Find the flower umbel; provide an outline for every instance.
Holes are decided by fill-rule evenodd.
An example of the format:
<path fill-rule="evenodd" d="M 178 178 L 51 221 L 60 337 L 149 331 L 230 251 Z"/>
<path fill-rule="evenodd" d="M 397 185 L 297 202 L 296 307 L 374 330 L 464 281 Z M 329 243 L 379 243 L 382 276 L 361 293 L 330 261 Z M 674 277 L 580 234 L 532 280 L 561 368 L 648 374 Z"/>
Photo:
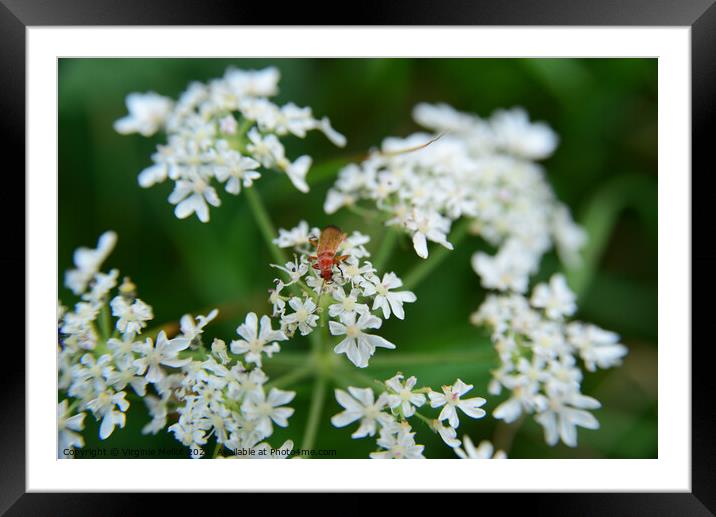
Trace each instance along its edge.
<path fill-rule="evenodd" d="M 223 184 L 227 193 L 237 195 L 263 176 L 258 168 L 269 169 L 284 174 L 299 191 L 308 193 L 309 187 L 306 179 L 312 160 L 305 154 L 293 161 L 287 159 L 281 138 L 291 135 L 303 139 L 310 130 L 322 131 L 332 143 L 340 147 L 345 146 L 345 137 L 332 128 L 328 118 L 315 119 L 309 107 L 301 108 L 292 103 L 280 107 L 268 99 L 278 92 L 279 70 L 270 68 L 246 71 L 233 68 L 227 69 L 223 77 L 205 83 L 193 82 L 175 101 L 154 92 L 128 94 L 126 102 L 129 114 L 115 122 L 115 130 L 122 134 L 138 133 L 148 138 L 161 130 L 166 134 L 166 142 L 158 146 L 152 157 L 153 164 L 142 171 L 138 178 L 140 186 L 146 188 L 170 179 L 174 182 L 174 189 L 168 201 L 175 206 L 175 216 L 183 220 L 193 214 L 203 223 L 210 221 L 209 206 L 218 207 L 222 203 L 213 184 Z"/>

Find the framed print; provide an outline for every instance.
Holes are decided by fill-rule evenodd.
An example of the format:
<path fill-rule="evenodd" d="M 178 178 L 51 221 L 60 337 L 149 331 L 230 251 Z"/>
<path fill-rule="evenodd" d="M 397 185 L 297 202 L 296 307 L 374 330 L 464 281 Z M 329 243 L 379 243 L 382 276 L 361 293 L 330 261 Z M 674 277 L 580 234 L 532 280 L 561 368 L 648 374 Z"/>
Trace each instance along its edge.
<path fill-rule="evenodd" d="M 640 2 L 582 10 L 555 2 L 527 27 L 530 10 L 447 6 L 425 27 L 427 12 L 415 5 L 405 17 L 386 8 L 384 26 L 366 10 L 364 27 L 247 26 L 244 17 L 212 28 L 220 11 L 172 9 L 167 19 L 78 8 L 42 9 L 7 2 L 2 11 L 8 149 L 22 155 L 26 172 L 26 355 L 4 382 L 8 409 L 5 507 L 21 515 L 64 500 L 91 514 L 94 503 L 77 492 L 108 492 L 119 508 L 136 491 L 391 491 L 572 492 L 559 501 L 568 514 L 588 507 L 628 515 L 632 506 L 705 515 L 713 508 L 708 361 L 692 340 L 691 267 L 697 264 L 707 285 L 713 250 L 701 244 L 692 255 L 691 223 L 707 220 L 689 171 L 704 161 L 712 108 L 715 9 L 706 1 L 644 9 Z M 539 507 L 556 503 L 546 494 L 534 499 Z M 6 267 L 22 267 L 10 256 Z"/>

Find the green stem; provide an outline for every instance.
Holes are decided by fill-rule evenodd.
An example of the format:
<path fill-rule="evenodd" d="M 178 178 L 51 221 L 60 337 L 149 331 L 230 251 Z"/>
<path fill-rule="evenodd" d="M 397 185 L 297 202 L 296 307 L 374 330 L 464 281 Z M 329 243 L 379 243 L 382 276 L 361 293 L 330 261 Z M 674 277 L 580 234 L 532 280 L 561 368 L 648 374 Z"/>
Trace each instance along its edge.
<path fill-rule="evenodd" d="M 100 313 L 100 329 L 102 337 L 106 342 L 111 336 L 111 319 L 109 309 L 105 303 L 101 308 Z"/>
<path fill-rule="evenodd" d="M 217 441 L 213 454 L 212 458 L 217 458 L 222 448 L 222 444 Z"/>
<path fill-rule="evenodd" d="M 331 303 L 329 297 L 322 296 L 318 298 L 319 316 L 319 326 L 309 335 L 312 351 L 312 357 L 311 366 L 316 374 L 316 379 L 309 409 L 309 413 L 303 440 L 303 449 L 310 449 L 314 446 L 321 415 L 325 402 L 327 387 L 327 382 L 333 370 L 332 365 L 332 352 L 328 348 L 327 306 Z"/>
<path fill-rule="evenodd" d="M 311 350 L 314 360 L 316 360 L 320 357 L 322 350 L 322 345 L 321 341 L 320 328 L 312 331 L 309 335 L 309 341 L 311 345 Z"/>
<path fill-rule="evenodd" d="M 282 351 L 280 354 L 273 356 L 268 364 L 270 366 L 301 366 L 305 365 L 309 362 L 309 358 L 306 353 L 298 352 L 290 352 Z"/>
<path fill-rule="evenodd" d="M 410 365 L 437 364 L 454 364 L 477 363 L 485 363 L 485 361 L 494 357 L 494 349 L 490 347 L 486 347 L 475 351 L 455 352 L 440 352 L 442 351 L 423 353 L 394 353 L 381 356 L 376 356 L 371 359 L 369 367 L 380 367 Z M 492 366 L 491 362 L 485 366 Z"/>
<path fill-rule="evenodd" d="M 617 177 L 606 184 L 593 195 L 579 221 L 586 231 L 588 240 L 581 254 L 582 258 L 581 262 L 568 266 L 567 277 L 571 289 L 581 298 L 586 292 L 594 280 L 600 261 L 609 243 L 609 240 L 618 221 L 619 216 L 627 207 L 633 207 L 641 217 L 647 227 L 655 237 L 657 229 L 655 224 L 649 225 L 650 221 L 657 221 L 653 206 L 649 201 L 656 196 L 657 185 L 654 179 L 638 175 L 626 175 Z"/>
<path fill-rule="evenodd" d="M 247 199 L 251 210 L 258 225 L 264 241 L 277 265 L 283 266 L 289 261 L 284 251 L 273 242 L 277 235 L 270 217 L 261 198 L 255 188 L 257 187 L 252 187 L 244 190 Z M 297 294 L 305 294 L 310 297 L 316 299 L 317 295 L 303 281 L 299 280 L 289 286 Z"/>
<path fill-rule="evenodd" d="M 255 189 L 255 186 L 244 190 L 245 195 L 266 245 L 271 253 L 274 260 L 280 265 L 284 265 L 288 260 L 282 249 L 277 246 L 273 242 L 277 235 L 272 223 L 269 215 L 259 195 Z"/>
<path fill-rule="evenodd" d="M 310 376 L 314 373 L 315 367 L 311 364 L 310 364 L 281 376 L 265 385 L 265 389 L 269 390 L 272 388 L 283 388 L 296 383 Z"/>
<path fill-rule="evenodd" d="M 373 263 L 373 265 L 379 273 L 382 271 L 395 246 L 398 239 L 398 231 L 392 227 L 387 227 L 384 237 L 376 254 Z"/>
<path fill-rule="evenodd" d="M 434 428 L 433 427 L 433 419 L 431 419 L 423 415 L 417 411 L 415 411 L 414 416 L 415 416 L 427 425 L 431 431 L 436 432 Z"/>
<path fill-rule="evenodd" d="M 326 396 L 327 386 L 327 381 L 324 376 L 320 375 L 316 378 L 311 400 L 308 419 L 304 434 L 302 449 L 312 449 L 315 443 L 319 423 Z"/>
<path fill-rule="evenodd" d="M 496 450 L 502 450 L 507 454 L 509 453 L 515 438 L 525 420 L 525 415 L 523 414 L 519 419 L 509 424 L 505 423 L 504 421 L 500 421 L 496 424 L 493 437 L 493 444 Z"/>
<path fill-rule="evenodd" d="M 355 205 L 346 205 L 347 210 L 368 220 L 371 220 L 379 216 L 381 214 L 375 210 L 369 209 Z"/>
<path fill-rule="evenodd" d="M 363 385 L 365 387 L 370 387 L 377 390 L 381 392 L 386 390 L 384 383 L 350 367 L 345 367 L 340 373 L 344 374 L 343 375 L 343 379 L 347 378 L 353 380 L 353 381 Z"/>
<path fill-rule="evenodd" d="M 404 285 L 405 289 L 410 289 L 414 288 L 436 267 L 451 253 L 451 250 L 441 246 L 437 250 L 433 251 L 431 255 L 428 259 L 424 260 L 417 265 L 405 276 Z M 455 228 L 450 236 L 449 241 L 455 246 L 465 238 L 468 233 L 470 222 L 468 219 L 463 219 Z"/>

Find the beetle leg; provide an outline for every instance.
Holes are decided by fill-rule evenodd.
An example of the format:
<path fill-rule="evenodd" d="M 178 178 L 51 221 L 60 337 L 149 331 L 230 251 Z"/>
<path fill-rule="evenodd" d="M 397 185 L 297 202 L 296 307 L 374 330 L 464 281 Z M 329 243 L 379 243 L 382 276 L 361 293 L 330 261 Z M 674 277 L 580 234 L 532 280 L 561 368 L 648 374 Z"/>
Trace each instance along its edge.
<path fill-rule="evenodd" d="M 312 246 L 317 247 L 318 245 L 318 239 L 314 237 L 309 237 L 308 241 Z"/>
<path fill-rule="evenodd" d="M 339 264 L 347 259 L 351 255 L 342 255 L 338 256 L 335 256 L 334 259 L 334 264 L 338 265 Z"/>

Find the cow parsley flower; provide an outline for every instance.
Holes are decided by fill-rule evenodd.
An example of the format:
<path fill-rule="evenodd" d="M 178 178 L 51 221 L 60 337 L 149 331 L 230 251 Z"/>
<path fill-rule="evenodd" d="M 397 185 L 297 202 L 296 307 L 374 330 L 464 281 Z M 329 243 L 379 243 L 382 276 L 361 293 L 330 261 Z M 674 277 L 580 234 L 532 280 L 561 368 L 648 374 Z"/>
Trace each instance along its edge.
<path fill-rule="evenodd" d="M 70 416 L 69 407 L 69 401 L 66 399 L 60 402 L 57 409 L 58 429 L 58 458 L 68 457 L 63 453 L 67 449 L 84 447 L 84 439 L 80 433 L 84 428 L 84 423 L 85 413 L 80 413 Z"/>
<path fill-rule="evenodd" d="M 370 310 L 366 304 L 358 303 L 358 298 L 362 295 L 370 295 L 367 287 L 364 287 L 363 292 L 359 289 L 351 289 L 350 293 L 346 294 L 343 287 L 337 286 L 331 293 L 332 297 L 337 303 L 329 305 L 328 309 L 330 317 L 340 317 L 345 314 L 364 313 L 368 313 Z"/>
<path fill-rule="evenodd" d="M 126 104 L 129 114 L 115 122 L 114 129 L 121 134 L 125 134 L 138 133 L 146 137 L 151 136 L 156 133 L 165 122 L 173 106 L 173 102 L 168 98 L 160 95 L 154 92 L 148 92 L 144 94 L 138 93 L 129 94 L 126 99 Z"/>
<path fill-rule="evenodd" d="M 489 392 L 498 394 L 504 386 L 510 392 L 506 400 L 496 406 L 492 416 L 508 423 L 515 421 L 524 414 L 532 414 L 537 422 L 544 427 L 546 443 L 553 446 L 560 440 L 570 447 L 577 446 L 577 427 L 595 429 L 599 427 L 598 420 L 586 410 L 601 407 L 598 401 L 581 393 L 583 374 L 577 360 L 581 358 L 587 371 L 616 366 L 628 352 L 617 335 L 589 324 L 564 320 L 576 311 L 575 296 L 569 289 L 563 276 L 555 274 L 548 284 L 537 284 L 529 298 L 519 294 L 489 295 L 471 319 L 474 324 L 488 326 L 492 331 L 492 339 L 502 364 L 494 371 Z"/>
<path fill-rule="evenodd" d="M 296 227 L 289 230 L 283 229 L 279 229 L 279 236 L 272 242 L 281 248 L 300 247 L 308 246 L 312 238 L 317 238 L 319 232 L 318 228 L 310 228 L 307 222 L 302 219 Z"/>
<path fill-rule="evenodd" d="M 275 279 L 276 288 L 269 291 L 269 301 L 273 308 L 273 315 L 281 318 L 282 329 L 290 336 L 298 329 L 302 335 L 308 335 L 316 329 L 321 318 L 328 319 L 328 327 L 332 336 L 346 336 L 333 348 L 336 353 L 345 354 L 351 362 L 360 367 L 366 367 L 370 358 L 378 347 L 394 349 L 395 345 L 368 330 L 382 327 L 382 317 L 387 318 L 393 315 L 400 319 L 405 319 L 404 304 L 416 301 L 416 295 L 410 291 L 397 291 L 404 283 L 394 272 L 385 273 L 381 279 L 370 260 L 370 253 L 366 247 L 370 240 L 369 236 L 356 232 L 344 236 L 334 253 L 341 259 L 333 268 L 331 281 L 324 280 L 316 260 L 315 249 L 320 239 L 320 231 L 303 220 L 296 227 L 288 230 L 279 228 L 279 235 L 274 241 L 279 247 L 292 248 L 295 253 L 294 259 L 283 266 L 271 265 L 282 272 L 284 277 Z M 290 286 L 299 296 L 282 294 Z"/>
<path fill-rule="evenodd" d="M 312 161 L 306 154 L 293 160 L 287 158 L 282 138 L 291 135 L 302 139 L 312 130 L 320 131 L 336 146 L 345 146 L 345 137 L 333 129 L 328 118 L 315 119 L 311 109 L 290 103 L 280 107 L 268 99 L 278 92 L 279 71 L 271 67 L 259 71 L 228 68 L 223 77 L 204 83 L 192 82 L 176 101 L 152 92 L 145 94 L 133 93 L 128 95 L 126 101 L 129 114 L 115 122 L 115 130 L 122 134 L 135 133 L 150 136 L 161 130 L 166 134 L 166 142 L 158 146 L 152 157 L 153 164 L 139 174 L 138 182 L 144 189 L 171 179 L 175 187 L 168 201 L 175 206 L 175 214 L 180 220 L 195 214 L 200 221 L 208 223 L 210 206 L 217 207 L 222 204 L 214 185 L 221 183 L 228 194 L 237 195 L 262 177 L 264 168 L 284 174 L 299 191 L 308 192 L 307 177 Z"/>
<path fill-rule="evenodd" d="M 442 386 L 442 393 L 432 391 L 428 393 L 431 407 L 436 408 L 443 407 L 438 418 L 440 421 L 447 420 L 451 427 L 456 428 L 460 425 L 457 409 L 458 408 L 472 418 L 481 418 L 485 416 L 486 412 L 479 408 L 486 403 L 485 399 L 480 397 L 476 397 L 468 399 L 461 398 L 464 394 L 472 390 L 473 386 L 465 384 L 462 380 L 458 379 L 453 385 Z"/>
<path fill-rule="evenodd" d="M 416 209 L 406 221 L 405 225 L 408 230 L 412 232 L 412 240 L 415 251 L 422 258 L 428 258 L 427 240 L 438 243 L 451 251 L 454 245 L 447 241 L 447 235 L 450 229 L 450 220 L 434 211 L 426 212 L 428 213 L 421 212 Z"/>
<path fill-rule="evenodd" d="M 216 308 L 205 316 L 185 314 L 179 322 L 180 335 L 169 339 L 165 331 L 160 331 L 155 340 L 138 338 L 153 315 L 151 307 L 136 296 L 136 286 L 126 277 L 121 285 L 117 286 L 118 271 L 113 270 L 108 274 L 97 270 L 114 242 L 102 238 L 98 249 L 77 253 L 75 281 L 67 286 L 79 286 L 83 299 L 71 310 L 64 308 L 58 311 L 58 388 L 67 399 L 58 406 L 58 443 L 64 448 L 84 446 L 84 439 L 80 433 L 84 416 L 88 410 L 100 421 L 100 440 L 109 437 L 117 426 L 124 427 L 129 403 L 125 397 L 129 387 L 144 401 L 151 419 L 142 426 L 142 434 L 156 434 L 163 430 L 171 431 L 180 443 L 188 447 L 190 458 L 201 458 L 206 444 L 214 440 L 221 447 L 239 448 L 266 447 L 265 439 L 273 433 L 273 425 L 286 426 L 294 410 L 283 406 L 295 396 L 293 392 L 264 388 L 269 378 L 260 368 L 262 354 L 269 356 L 279 349 L 275 341 L 287 339 L 282 331 L 273 331 L 269 318 L 249 314 L 238 330 L 241 340 L 231 342 L 232 352 L 242 354 L 248 365 L 238 358 L 230 356 L 225 341 L 215 338 L 209 351 L 201 341 L 207 325 L 218 316 Z M 308 318 L 297 323 L 315 324 L 315 320 Z M 71 417 L 70 410 L 78 412 Z"/>
<path fill-rule="evenodd" d="M 594 325 L 574 322 L 567 325 L 566 330 L 568 342 L 576 348 L 588 371 L 593 372 L 598 368 L 605 369 L 621 364 L 622 358 L 628 353 L 628 349 L 623 345 L 619 343 L 619 337 L 616 333 L 604 330 Z"/>
<path fill-rule="evenodd" d="M 433 429 L 437 431 L 444 443 L 453 449 L 460 446 L 461 443 L 459 439 L 457 439 L 457 430 L 449 425 L 444 425 L 438 420 L 434 420 L 432 424 Z"/>
<path fill-rule="evenodd" d="M 142 428 L 142 434 L 157 434 L 158 432 L 166 427 L 168 414 L 167 400 L 152 395 L 148 395 L 143 398 L 149 414 L 153 419 Z"/>
<path fill-rule="evenodd" d="M 564 275 L 557 274 L 552 276 L 548 284 L 539 284 L 534 288 L 530 302 L 533 307 L 541 308 L 545 310 L 547 317 L 554 320 L 558 320 L 564 316 L 572 316 L 576 311 L 576 296 L 568 287 Z"/>
<path fill-rule="evenodd" d="M 426 402 L 426 395 L 413 391 L 417 382 L 417 378 L 413 375 L 403 381 L 404 375 L 398 374 L 384 382 L 390 391 L 388 395 L 388 405 L 392 408 L 400 408 L 403 415 L 407 418 L 412 416 L 415 412 L 415 408 L 420 407 Z"/>
<path fill-rule="evenodd" d="M 140 355 L 134 362 L 139 374 L 144 374 L 146 371 L 146 378 L 149 383 L 159 383 L 166 374 L 162 366 L 177 368 L 187 365 L 191 362 L 191 358 L 186 358 L 182 359 L 178 357 L 179 352 L 188 348 L 190 344 L 190 340 L 185 338 L 178 338 L 168 339 L 164 331 L 160 331 L 154 344 L 151 338 L 147 338 L 145 342 L 137 345 L 134 350 Z"/>
<path fill-rule="evenodd" d="M 364 295 L 369 296 L 375 295 L 374 301 L 372 309 L 376 311 L 377 307 L 382 309 L 384 318 L 390 318 L 391 312 L 399 319 L 404 319 L 405 315 L 403 308 L 403 303 L 413 303 L 417 299 L 414 293 L 410 291 L 389 291 L 403 286 L 402 281 L 395 273 L 391 272 L 384 275 L 382 281 L 378 277 L 374 277 L 365 284 L 363 291 Z"/>
<path fill-rule="evenodd" d="M 296 327 L 300 331 L 301 335 L 308 335 L 316 326 L 320 317 L 315 312 L 317 307 L 314 301 L 309 298 L 303 299 L 294 297 L 289 300 L 288 304 L 295 312 L 282 316 L 282 322 L 291 334 L 295 331 Z"/>
<path fill-rule="evenodd" d="M 443 425 L 441 421 L 448 410 L 443 409 L 437 419 L 431 419 L 418 411 L 427 402 L 426 393 L 431 400 L 430 406 L 434 408 L 444 406 L 447 402 L 452 410 L 457 406 L 475 418 L 479 418 L 486 413 L 477 407 L 485 403 L 484 399 L 477 398 L 464 400 L 459 400 L 458 391 L 464 393 L 473 387 L 466 385 L 459 380 L 455 383 L 455 389 L 449 386 L 442 387 L 450 395 L 438 402 L 441 396 L 428 388 L 416 388 L 417 380 L 413 375 L 406 379 L 401 372 L 381 383 L 383 387 L 377 398 L 373 388 L 348 387 L 348 392 L 339 389 L 335 391 L 336 400 L 345 410 L 333 416 L 331 422 L 336 427 L 343 427 L 360 420 L 360 426 L 352 435 L 353 439 L 379 434 L 377 444 L 382 450 L 370 454 L 370 458 L 389 458 L 393 459 L 422 458 L 423 446 L 416 444 L 409 420 L 413 418 L 420 419 L 432 431 L 439 435 L 446 445 L 452 448 L 460 447 L 462 443 L 457 437 L 456 425 Z"/>
<path fill-rule="evenodd" d="M 360 426 L 351 436 L 357 438 L 376 435 L 377 425 L 385 426 L 392 421 L 392 417 L 383 411 L 387 406 L 387 395 L 381 394 L 376 400 L 373 390 L 369 388 L 362 388 L 349 387 L 347 392 L 339 389 L 335 390 L 335 396 L 338 403 L 343 407 L 344 411 L 332 417 L 330 422 L 337 427 L 343 427 L 360 420 Z"/>
<path fill-rule="evenodd" d="M 119 391 L 125 389 L 127 385 L 131 386 L 135 393 L 141 397 L 145 396 L 146 392 L 146 386 L 149 380 L 140 374 L 140 369 L 137 365 L 124 362 L 116 362 L 118 369 L 108 370 L 105 374 L 108 385 Z"/>
<path fill-rule="evenodd" d="M 118 318 L 116 328 L 124 335 L 125 339 L 131 339 L 138 334 L 146 327 L 148 321 L 153 320 L 153 312 L 151 307 L 142 301 L 138 299 L 130 301 L 121 296 L 116 296 L 110 303 L 113 316 Z"/>
<path fill-rule="evenodd" d="M 230 345 L 231 352 L 235 354 L 245 354 L 245 360 L 260 367 L 262 366 L 262 354 L 270 357 L 281 349 L 277 341 L 284 341 L 288 339 L 285 333 L 280 330 L 273 330 L 269 316 L 262 316 L 260 322 L 260 328 L 258 318 L 256 314 L 252 312 L 246 316 L 245 322 L 237 328 L 237 332 L 243 339 L 232 341 Z"/>
<path fill-rule="evenodd" d="M 129 402 L 125 400 L 126 393 L 122 391 L 115 393 L 111 388 L 98 393 L 97 397 L 87 403 L 87 407 L 91 410 L 97 420 L 101 420 L 99 435 L 100 439 L 104 440 L 110 436 L 117 425 L 123 428 L 126 421 L 125 413 L 129 407 Z"/>
<path fill-rule="evenodd" d="M 499 110 L 486 120 L 472 114 L 460 112 L 445 104 L 432 105 L 421 103 L 414 108 L 413 115 L 416 122 L 434 132 L 418 132 L 403 138 L 385 138 L 381 149 L 373 152 L 361 164 L 349 164 L 340 171 L 338 179 L 328 192 L 324 204 L 326 213 L 333 213 L 345 206 L 374 209 L 382 212 L 386 225 L 410 235 L 417 256 L 428 258 L 430 241 L 452 250 L 450 234 L 456 221 L 464 219 L 472 233 L 480 236 L 498 250 L 493 262 L 485 252 L 472 262 L 486 287 L 525 292 L 529 275 L 534 273 L 542 255 L 554 244 L 565 263 L 572 264 L 578 260 L 578 252 L 585 242 L 583 232 L 572 220 L 567 208 L 558 201 L 545 179 L 543 169 L 534 161 L 546 158 L 554 152 L 558 142 L 557 135 L 544 122 L 533 123 L 523 109 Z"/>
<path fill-rule="evenodd" d="M 109 273 L 97 272 L 90 282 L 90 290 L 82 295 L 82 299 L 87 301 L 95 306 L 103 304 L 106 300 L 110 291 L 117 286 L 117 281 L 119 273 L 118 269 L 112 269 Z"/>
<path fill-rule="evenodd" d="M 271 266 L 288 274 L 290 281 L 281 284 L 285 286 L 294 284 L 302 278 L 309 271 L 309 267 L 304 257 L 302 255 L 301 259 L 296 258 L 293 262 L 288 262 L 283 266 L 271 264 Z"/>
<path fill-rule="evenodd" d="M 77 249 L 74 254 L 74 260 L 75 268 L 66 272 L 65 279 L 65 285 L 69 288 L 77 295 L 83 293 L 86 289 L 89 283 L 113 249 L 116 243 L 117 238 L 116 233 L 109 231 L 102 234 L 99 238 L 96 249 L 92 249 L 83 247 Z"/>
<path fill-rule="evenodd" d="M 577 447 L 577 426 L 584 427 L 588 429 L 599 429 L 599 423 L 593 415 L 585 410 L 598 408 L 602 405 L 595 399 L 581 394 L 573 390 L 565 392 L 547 385 L 548 401 L 547 408 L 536 416 L 535 420 L 544 428 L 546 443 L 553 446 L 557 444 L 560 439 L 569 447 Z"/>
<path fill-rule="evenodd" d="M 380 437 L 377 442 L 384 451 L 370 453 L 371 459 L 425 459 L 423 454 L 424 446 L 416 444 L 414 437 L 415 434 L 408 424 L 397 428 L 397 430 L 392 428 L 385 428 L 381 430 Z"/>
<path fill-rule="evenodd" d="M 263 391 L 258 392 L 254 397 L 250 397 L 245 400 L 242 410 L 248 419 L 254 421 L 255 429 L 264 437 L 270 436 L 273 431 L 272 422 L 277 425 L 285 428 L 288 424 L 288 419 L 294 412 L 293 408 L 282 407 L 291 401 L 295 396 L 295 392 L 283 391 L 273 387 L 266 397 Z"/>
<path fill-rule="evenodd" d="M 340 322 L 334 321 L 329 321 L 329 329 L 333 336 L 347 336 L 334 347 L 334 351 L 339 354 L 345 354 L 352 363 L 361 368 L 367 367 L 369 359 L 378 347 L 394 349 L 395 345 L 380 336 L 363 332 L 372 329 L 379 329 L 383 323 L 379 317 L 366 313 L 360 314 L 356 320 L 356 313 L 347 313 L 342 315 Z"/>
<path fill-rule="evenodd" d="M 549 126 L 542 122 L 530 123 L 527 112 L 520 108 L 514 108 L 510 110 L 498 110 L 492 117 L 490 122 L 495 135 L 495 143 L 500 147 L 516 155 L 531 159 L 543 159 L 551 155 L 557 147 L 558 141 L 557 136 Z"/>
<path fill-rule="evenodd" d="M 476 448 L 469 436 L 463 436 L 462 447 L 458 447 L 454 449 L 456 455 L 462 459 L 505 459 L 507 456 L 505 452 L 500 450 L 495 451 L 493 444 L 487 440 L 483 440 Z"/>

